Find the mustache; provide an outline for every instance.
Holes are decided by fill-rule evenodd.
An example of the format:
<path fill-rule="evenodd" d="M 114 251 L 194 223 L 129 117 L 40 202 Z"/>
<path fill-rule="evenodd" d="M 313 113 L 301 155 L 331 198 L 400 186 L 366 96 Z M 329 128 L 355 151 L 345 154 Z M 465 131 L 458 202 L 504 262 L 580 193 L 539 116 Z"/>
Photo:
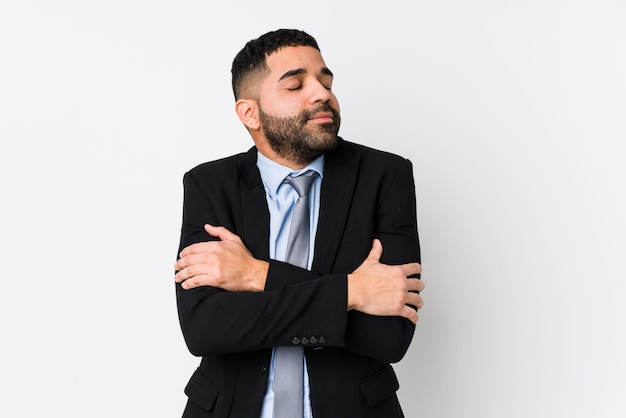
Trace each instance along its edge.
<path fill-rule="evenodd" d="M 340 116 L 338 111 L 330 106 L 328 103 L 323 103 L 311 110 L 307 110 L 303 111 L 302 116 L 302 120 L 305 121 L 311 118 L 316 114 L 323 112 L 328 112 L 332 113 L 333 117 L 333 121 L 337 122 L 339 120 Z"/>

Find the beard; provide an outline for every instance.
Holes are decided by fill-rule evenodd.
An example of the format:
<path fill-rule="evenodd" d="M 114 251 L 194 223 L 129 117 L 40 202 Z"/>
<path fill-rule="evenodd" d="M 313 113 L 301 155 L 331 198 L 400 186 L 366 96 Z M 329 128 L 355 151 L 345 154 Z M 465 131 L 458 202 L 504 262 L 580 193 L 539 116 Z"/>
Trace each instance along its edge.
<path fill-rule="evenodd" d="M 277 117 L 266 115 L 259 104 L 259 117 L 262 129 L 272 150 L 282 158 L 300 165 L 305 165 L 311 162 L 324 153 L 333 149 L 337 146 L 338 140 L 337 136 L 340 124 L 340 113 L 325 103 L 312 110 L 306 110 L 294 116 L 288 117 Z M 332 122 L 324 123 L 308 123 L 311 117 L 320 112 L 331 112 L 333 116 Z"/>

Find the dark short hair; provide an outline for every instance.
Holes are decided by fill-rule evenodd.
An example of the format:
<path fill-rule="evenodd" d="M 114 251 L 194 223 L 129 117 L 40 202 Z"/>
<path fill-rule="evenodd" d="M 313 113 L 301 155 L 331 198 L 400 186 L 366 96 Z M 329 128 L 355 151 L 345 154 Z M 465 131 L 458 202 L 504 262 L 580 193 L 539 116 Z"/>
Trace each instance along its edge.
<path fill-rule="evenodd" d="M 251 82 L 255 77 L 267 70 L 266 57 L 284 47 L 293 46 L 309 46 L 319 50 L 318 44 L 312 36 L 301 30 L 287 29 L 280 29 L 278 30 L 269 32 L 256 39 L 249 41 L 239 53 L 234 58 L 231 70 L 232 78 L 232 87 L 236 101 L 240 98 L 244 90 L 245 85 Z"/>

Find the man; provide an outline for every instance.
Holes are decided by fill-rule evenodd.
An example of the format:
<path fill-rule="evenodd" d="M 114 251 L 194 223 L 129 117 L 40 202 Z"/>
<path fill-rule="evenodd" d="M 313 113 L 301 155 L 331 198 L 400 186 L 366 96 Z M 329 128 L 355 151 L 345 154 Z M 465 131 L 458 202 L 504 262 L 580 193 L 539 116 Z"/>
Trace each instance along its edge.
<path fill-rule="evenodd" d="M 182 331 L 190 351 L 203 359 L 185 390 L 189 398 L 183 417 L 305 418 L 390 418 L 403 416 L 395 394 L 399 384 L 390 364 L 403 358 L 413 336 L 423 283 L 415 277 L 421 272 L 415 210 L 415 198 L 411 162 L 397 156 L 350 143 L 337 136 L 340 123 L 339 105 L 332 91 L 333 75 L 324 62 L 316 42 L 309 34 L 295 30 L 277 30 L 250 41 L 236 57 L 231 70 L 237 113 L 256 145 L 246 153 L 200 165 L 184 175 L 185 194 L 179 259 L 176 263 L 177 302 Z M 305 231 L 303 261 L 288 262 L 296 241 L 291 231 Z M 302 192 L 291 181 L 308 176 L 308 191 Z M 287 352 L 298 360 L 284 367 Z M 282 410 L 295 401 L 295 412 Z"/>

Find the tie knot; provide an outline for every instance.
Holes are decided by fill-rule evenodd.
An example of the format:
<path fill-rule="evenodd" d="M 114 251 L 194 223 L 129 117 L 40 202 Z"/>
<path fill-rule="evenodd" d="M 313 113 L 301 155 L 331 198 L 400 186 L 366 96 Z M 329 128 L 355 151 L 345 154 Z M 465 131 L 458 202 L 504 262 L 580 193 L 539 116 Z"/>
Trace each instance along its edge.
<path fill-rule="evenodd" d="M 307 196 L 311 185 L 317 174 L 314 170 L 310 170 L 296 177 L 287 176 L 284 181 L 286 183 L 292 186 L 296 191 L 300 197 Z"/>

